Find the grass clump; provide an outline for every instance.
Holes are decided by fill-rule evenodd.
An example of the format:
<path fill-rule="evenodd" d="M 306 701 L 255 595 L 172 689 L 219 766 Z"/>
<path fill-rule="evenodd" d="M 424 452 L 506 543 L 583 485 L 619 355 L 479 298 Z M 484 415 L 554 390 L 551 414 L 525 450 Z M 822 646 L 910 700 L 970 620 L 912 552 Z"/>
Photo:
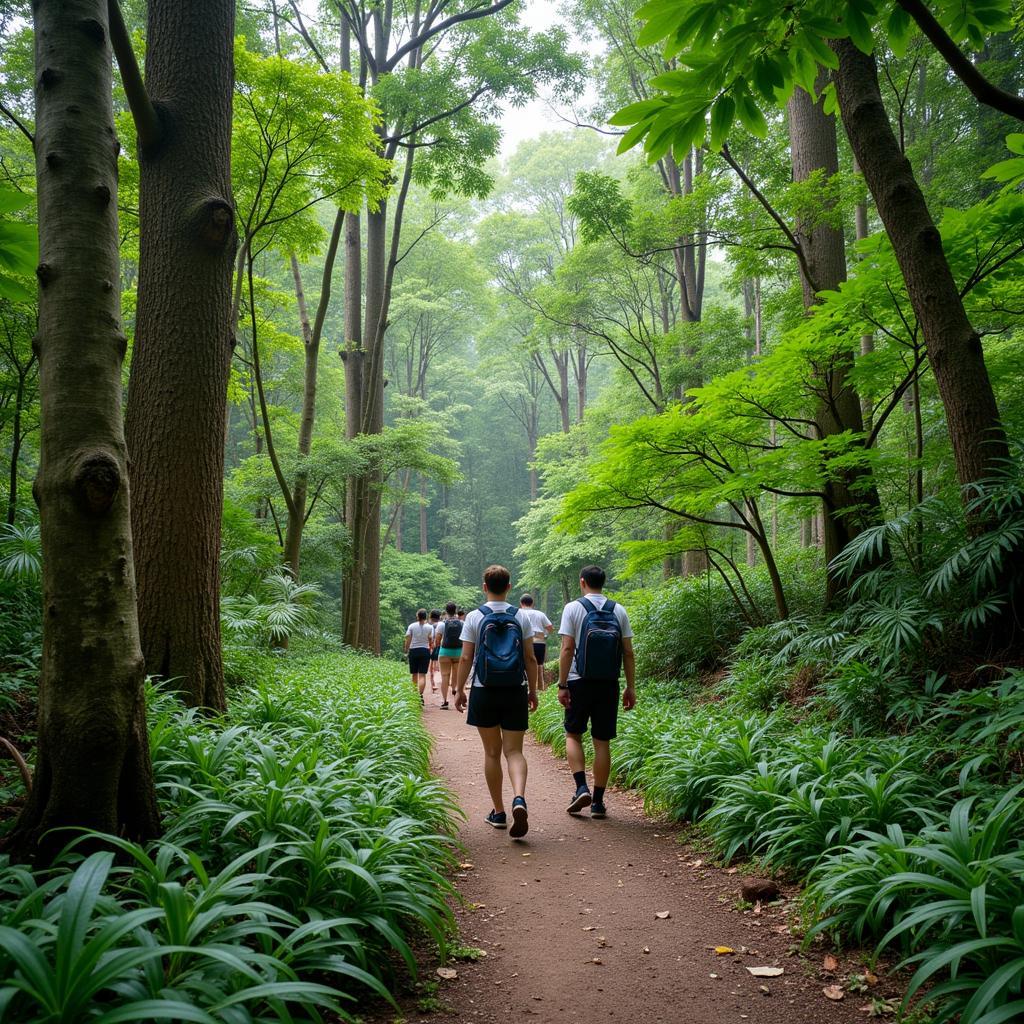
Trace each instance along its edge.
<path fill-rule="evenodd" d="M 348 1020 L 358 1001 L 373 993 L 385 999 L 397 973 L 415 971 L 412 943 L 422 935 L 443 948 L 452 929 L 447 871 L 454 861 L 452 797 L 428 775 L 429 740 L 400 666 L 349 654 L 263 659 L 258 680 L 235 694 L 227 717 L 211 721 L 182 708 L 169 693 L 150 693 L 151 750 L 167 831 L 162 839 L 145 847 L 107 836 L 108 851 L 85 854 L 81 836 L 72 840 L 57 867 L 43 878 L 0 860 L 0 1003 L 5 1021 L 61 1022 L 158 1020 L 234 1022 Z"/>

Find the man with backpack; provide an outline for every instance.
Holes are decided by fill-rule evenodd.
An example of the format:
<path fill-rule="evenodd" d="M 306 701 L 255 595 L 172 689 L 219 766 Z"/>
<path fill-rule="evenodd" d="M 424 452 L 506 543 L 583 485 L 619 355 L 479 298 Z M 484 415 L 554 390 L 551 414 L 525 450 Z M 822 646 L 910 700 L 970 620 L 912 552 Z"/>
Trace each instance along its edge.
<path fill-rule="evenodd" d="M 606 818 L 604 796 L 611 769 L 610 742 L 616 736 L 620 671 L 625 669 L 626 687 L 622 694 L 622 708 L 629 712 L 636 704 L 633 632 L 625 609 L 602 593 L 606 578 L 604 570 L 597 566 L 587 566 L 581 571 L 580 586 L 582 597 L 564 607 L 559 633 L 563 637 L 559 665 L 559 700 L 565 709 L 566 755 L 577 788 L 566 810 L 575 815 L 590 805 L 592 818 Z M 589 723 L 594 749 L 594 789 L 592 794 L 586 782 L 585 759 L 582 739 Z"/>
<path fill-rule="evenodd" d="M 520 608 L 526 612 L 532 624 L 532 641 L 535 657 L 538 663 L 538 691 L 542 692 L 546 688 L 545 680 L 544 665 L 546 657 L 547 636 L 554 632 L 554 627 L 544 611 L 534 607 L 534 597 L 528 593 L 524 593 L 520 599 Z"/>
<path fill-rule="evenodd" d="M 458 616 L 457 604 L 450 602 L 445 607 L 445 616 L 441 623 L 438 651 L 439 655 L 438 662 L 441 674 L 441 686 L 442 702 L 440 707 L 443 711 L 449 709 L 448 695 L 457 680 L 457 667 L 462 654 L 462 634 L 463 622 Z"/>
<path fill-rule="evenodd" d="M 528 814 L 525 796 L 527 765 L 522 749 L 530 712 L 537 708 L 537 665 L 532 646 L 532 622 L 525 612 L 512 606 L 506 599 L 511 583 L 509 570 L 493 564 L 484 572 L 483 583 L 486 603 L 467 614 L 461 633 L 462 652 L 458 673 L 455 707 L 460 712 L 468 706 L 467 724 L 477 727 L 484 749 L 484 773 L 493 806 L 485 821 L 498 830 L 508 826 L 503 797 L 503 773 L 501 759 L 504 754 L 513 793 L 510 838 L 522 838 L 528 831 Z"/>

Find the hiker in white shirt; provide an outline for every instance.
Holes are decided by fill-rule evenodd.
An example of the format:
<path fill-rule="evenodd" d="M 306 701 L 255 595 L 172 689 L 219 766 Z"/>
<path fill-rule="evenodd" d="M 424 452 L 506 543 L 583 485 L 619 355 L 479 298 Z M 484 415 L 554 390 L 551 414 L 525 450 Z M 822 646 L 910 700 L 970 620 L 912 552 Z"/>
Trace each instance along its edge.
<path fill-rule="evenodd" d="M 537 708 L 536 676 L 537 668 L 530 639 L 532 624 L 524 611 L 515 609 L 506 599 L 511 584 L 509 570 L 493 564 L 484 573 L 483 582 L 486 604 L 467 614 L 461 634 L 462 652 L 458 673 L 455 709 L 461 712 L 468 707 L 467 724 L 477 727 L 484 749 L 484 776 L 494 806 L 485 821 L 494 828 L 505 829 L 508 825 L 503 799 L 503 754 L 513 792 L 510 837 L 518 840 L 528 832 L 528 816 L 525 795 L 527 763 L 522 749 L 530 712 Z"/>
<path fill-rule="evenodd" d="M 577 789 L 566 811 L 574 815 L 590 805 L 592 818 L 606 818 L 604 796 L 611 769 L 610 742 L 616 736 L 619 699 L 619 669 L 624 669 L 626 680 L 621 702 L 626 712 L 636 705 L 633 632 L 625 609 L 602 594 L 606 578 L 604 570 L 597 566 L 587 566 L 581 572 L 580 586 L 582 598 L 565 606 L 559 631 L 562 638 L 559 667 L 559 700 L 565 709 L 566 755 Z M 589 725 L 594 748 L 594 794 L 586 784 L 585 759 L 582 737 Z M 606 612 L 609 607 L 611 612 L 601 630 L 584 635 L 588 618 Z M 594 661 L 601 650 L 612 655 L 610 665 Z"/>
<path fill-rule="evenodd" d="M 417 620 L 408 626 L 404 642 L 404 649 L 407 655 L 413 684 L 418 690 L 421 700 L 423 704 L 427 673 L 430 668 L 430 657 L 434 632 L 433 627 L 427 622 L 428 612 L 422 608 L 417 611 Z"/>
<path fill-rule="evenodd" d="M 531 622 L 534 652 L 538 665 L 538 691 L 543 691 L 546 686 L 544 672 L 547 639 L 550 634 L 554 632 L 554 627 L 551 621 L 543 611 L 534 607 L 534 598 L 530 593 L 524 593 L 520 599 L 520 608 L 526 612 Z"/>

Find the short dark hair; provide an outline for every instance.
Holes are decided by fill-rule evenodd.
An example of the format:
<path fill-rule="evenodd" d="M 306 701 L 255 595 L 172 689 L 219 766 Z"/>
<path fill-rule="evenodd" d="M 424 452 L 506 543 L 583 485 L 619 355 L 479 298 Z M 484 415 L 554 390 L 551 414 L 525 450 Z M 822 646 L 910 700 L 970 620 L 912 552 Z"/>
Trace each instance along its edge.
<path fill-rule="evenodd" d="M 461 607 L 459 607 L 456 612 L 457 616 L 461 617 L 465 617 L 467 613 L 465 609 Z"/>
<path fill-rule="evenodd" d="M 418 621 L 425 621 L 427 618 L 427 610 L 424 608 L 420 608 L 416 613 Z"/>
<path fill-rule="evenodd" d="M 606 581 L 606 574 L 602 567 L 595 565 L 588 565 L 581 570 L 580 577 L 590 589 L 599 591 L 603 589 Z"/>
<path fill-rule="evenodd" d="M 448 602 L 445 607 L 445 612 L 450 616 L 457 614 L 457 606 L 455 602 Z"/>
<path fill-rule="evenodd" d="M 511 578 L 509 570 L 503 566 L 497 565 L 491 565 L 484 571 L 483 578 L 484 585 L 489 592 L 495 594 L 504 594 L 510 589 Z"/>
<path fill-rule="evenodd" d="M 431 620 L 439 620 L 441 616 L 441 612 L 435 608 L 430 611 L 430 616 Z"/>
<path fill-rule="evenodd" d="M 520 599 L 520 604 L 528 607 L 532 607 L 534 603 L 534 599 L 532 595 L 528 593 L 524 593 Z"/>

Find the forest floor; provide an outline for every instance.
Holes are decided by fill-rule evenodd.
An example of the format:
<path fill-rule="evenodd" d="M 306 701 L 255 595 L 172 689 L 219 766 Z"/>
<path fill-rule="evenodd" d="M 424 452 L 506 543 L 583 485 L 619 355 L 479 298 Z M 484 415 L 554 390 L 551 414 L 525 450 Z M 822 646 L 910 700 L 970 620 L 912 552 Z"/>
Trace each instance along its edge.
<path fill-rule="evenodd" d="M 835 951 L 835 963 L 822 943 L 803 956 L 789 925 L 795 923 L 794 889 L 783 887 L 784 901 L 755 908 L 743 907 L 739 895 L 741 871 L 710 865 L 706 855 L 681 842 L 680 827 L 645 815 L 636 792 L 609 790 L 609 817 L 603 822 L 565 812 L 573 786 L 567 765 L 528 735 L 530 832 L 518 842 L 482 822 L 491 806 L 483 776 L 479 739 L 459 712 L 438 710 L 429 697 L 424 720 L 435 738 L 434 767 L 451 788 L 468 818 L 461 830 L 465 858 L 455 881 L 465 904 L 456 908 L 463 943 L 487 953 L 477 962 L 452 962 L 458 977 L 445 980 L 433 977 L 437 962 L 425 966 L 426 981 L 419 993 L 401 1001 L 405 1019 L 442 1022 L 495 1022 L 521 1018 L 542 1022 L 604 1022 L 714 1024 L 862 1021 L 881 1012 L 882 998 L 896 994 L 891 980 L 868 977 L 869 987 L 854 979 L 867 971 L 863 961 Z M 747 967 L 783 967 L 784 974 L 768 978 L 751 976 Z"/>

